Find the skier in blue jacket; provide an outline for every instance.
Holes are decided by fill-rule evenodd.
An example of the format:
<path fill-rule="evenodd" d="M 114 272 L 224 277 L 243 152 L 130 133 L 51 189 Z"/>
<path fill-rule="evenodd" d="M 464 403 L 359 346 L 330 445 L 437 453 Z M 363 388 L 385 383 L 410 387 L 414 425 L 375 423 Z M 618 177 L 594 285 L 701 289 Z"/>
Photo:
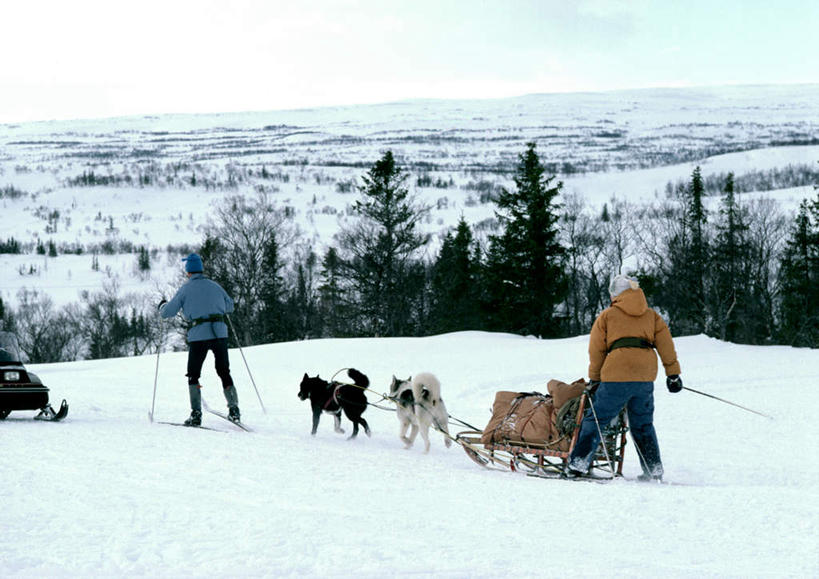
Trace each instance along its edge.
<path fill-rule="evenodd" d="M 194 323 L 187 333 L 189 348 L 187 371 L 191 408 L 191 416 L 183 423 L 187 426 L 201 426 L 201 388 L 199 381 L 202 367 L 208 351 L 212 351 L 215 359 L 215 369 L 222 382 L 223 390 L 229 410 L 229 418 L 236 423 L 240 421 L 237 392 L 230 374 L 229 366 L 226 315 L 234 311 L 234 302 L 219 284 L 205 277 L 203 273 L 203 264 L 199 255 L 193 253 L 182 260 L 186 262 L 185 269 L 189 280 L 179 289 L 170 301 L 162 300 L 159 305 L 160 315 L 164 318 L 171 318 L 181 310 L 184 317 Z"/>

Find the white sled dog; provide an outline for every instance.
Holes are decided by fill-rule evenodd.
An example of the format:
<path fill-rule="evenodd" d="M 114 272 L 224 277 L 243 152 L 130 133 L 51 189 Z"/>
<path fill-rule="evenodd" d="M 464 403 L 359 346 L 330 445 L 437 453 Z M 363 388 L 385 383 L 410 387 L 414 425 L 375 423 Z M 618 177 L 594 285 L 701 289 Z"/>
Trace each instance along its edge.
<path fill-rule="evenodd" d="M 443 400 L 440 395 L 440 382 L 432 373 L 420 373 L 412 379 L 401 380 L 393 376 L 390 388 L 390 393 L 397 405 L 397 414 L 400 424 L 400 430 L 399 435 L 406 448 L 411 448 L 419 431 L 424 441 L 426 453 L 430 447 L 429 434 L 429 427 L 433 426 L 445 434 L 444 440 L 447 447 L 451 446 L 451 441 L 448 435 L 448 413 Z M 407 430 L 411 427 L 410 433 L 407 437 Z"/>

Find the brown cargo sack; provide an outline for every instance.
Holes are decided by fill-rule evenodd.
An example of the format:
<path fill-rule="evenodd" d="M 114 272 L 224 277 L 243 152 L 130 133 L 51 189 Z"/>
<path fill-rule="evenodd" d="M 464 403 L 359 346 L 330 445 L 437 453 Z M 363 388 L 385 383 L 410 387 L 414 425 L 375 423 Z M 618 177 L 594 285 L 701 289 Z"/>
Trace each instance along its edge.
<path fill-rule="evenodd" d="M 565 452 L 569 450 L 576 422 L 575 421 L 576 415 L 579 409 L 579 398 L 582 394 L 587 384 L 582 377 L 570 384 L 555 380 L 548 381 L 547 388 L 553 398 L 555 411 L 553 412 L 551 428 L 553 433 L 554 449 Z"/>
<path fill-rule="evenodd" d="M 554 401 L 554 407 L 559 410 L 568 400 L 580 396 L 586 386 L 585 380 L 581 378 L 569 384 L 556 380 L 550 380 L 547 385 L 548 392 L 552 397 Z"/>
<path fill-rule="evenodd" d="M 506 442 L 547 444 L 552 436 L 552 427 L 554 408 L 551 397 L 535 392 L 524 393 L 518 392 L 503 391 L 497 392 L 492 410 L 492 417 L 483 432 L 481 439 L 482 444 L 502 443 Z"/>

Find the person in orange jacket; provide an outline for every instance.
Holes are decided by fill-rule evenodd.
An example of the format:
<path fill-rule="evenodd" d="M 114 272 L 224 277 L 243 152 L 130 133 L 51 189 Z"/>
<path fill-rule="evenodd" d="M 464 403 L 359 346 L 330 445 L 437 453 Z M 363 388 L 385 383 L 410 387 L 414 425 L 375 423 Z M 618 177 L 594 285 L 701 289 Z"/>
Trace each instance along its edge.
<path fill-rule="evenodd" d="M 671 334 L 665 322 L 649 305 L 637 281 L 619 274 L 610 283 L 611 306 L 605 309 L 594 322 L 589 339 L 589 389 L 594 392 L 593 405 L 586 410 L 577 441 L 570 455 L 564 474 L 570 478 L 587 474 L 600 440 L 598 425 L 606 426 L 626 407 L 630 431 L 638 452 L 643 473 L 638 478 L 645 481 L 662 479 L 663 469 L 657 437 L 653 424 L 654 400 L 653 396 L 654 384 L 658 371 L 657 354 L 662 362 L 666 376 L 666 386 L 674 394 L 682 389 L 681 371 Z"/>

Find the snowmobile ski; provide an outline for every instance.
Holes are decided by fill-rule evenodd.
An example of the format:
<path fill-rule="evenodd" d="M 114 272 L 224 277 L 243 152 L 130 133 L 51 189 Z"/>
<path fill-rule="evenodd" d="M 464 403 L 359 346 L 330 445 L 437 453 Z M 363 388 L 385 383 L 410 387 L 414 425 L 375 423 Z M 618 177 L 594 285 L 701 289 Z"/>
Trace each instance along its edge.
<path fill-rule="evenodd" d="M 209 413 L 219 417 L 233 425 L 243 431 L 248 432 L 253 432 L 253 430 L 245 424 L 231 420 L 227 414 L 211 409 L 202 397 L 202 408 Z"/>
<path fill-rule="evenodd" d="M 44 407 L 41 410 L 34 418 L 35 420 L 57 422 L 62 420 L 68 415 L 68 405 L 66 400 L 63 400 L 59 410 L 55 412 L 49 403 Z"/>

